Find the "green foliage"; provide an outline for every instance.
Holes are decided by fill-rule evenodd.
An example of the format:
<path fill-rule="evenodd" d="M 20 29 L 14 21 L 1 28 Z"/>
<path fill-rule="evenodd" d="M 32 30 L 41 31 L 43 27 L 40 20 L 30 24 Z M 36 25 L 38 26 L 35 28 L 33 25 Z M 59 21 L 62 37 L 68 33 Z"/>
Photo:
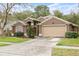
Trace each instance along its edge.
<path fill-rule="evenodd" d="M 37 12 L 33 12 L 31 16 L 33 18 L 38 18 L 39 14 Z"/>
<path fill-rule="evenodd" d="M 36 6 L 35 11 L 36 12 L 28 11 L 18 12 L 14 13 L 14 16 L 16 19 L 23 20 L 28 17 L 38 18 L 38 17 L 42 16 L 46 16 L 50 14 L 49 9 L 47 6 L 43 5 L 38 5 L 40 6 Z"/>
<path fill-rule="evenodd" d="M 55 45 L 67 46 L 79 46 L 79 38 L 63 38 Z"/>
<path fill-rule="evenodd" d="M 53 49 L 52 54 L 52 56 L 79 56 L 79 49 L 73 49 L 61 48 L 53 48 L 52 51 Z"/>
<path fill-rule="evenodd" d="M 22 11 L 24 12 L 20 12 L 14 13 L 14 17 L 18 19 L 18 20 L 22 20 L 26 19 L 26 18 L 31 16 L 32 15 L 32 11 Z"/>
<path fill-rule="evenodd" d="M 1 43 L 0 42 L 0 47 L 2 46 L 6 46 L 11 44 Z"/>
<path fill-rule="evenodd" d="M 64 19 L 65 19 L 73 23 L 78 24 L 79 24 L 79 14 L 73 13 L 72 13 L 68 15 L 64 15 L 63 18 Z"/>
<path fill-rule="evenodd" d="M 24 33 L 22 32 L 18 32 L 14 33 L 14 36 L 17 37 L 23 37 L 24 35 Z"/>
<path fill-rule="evenodd" d="M 29 38 L 34 38 L 35 34 L 34 28 L 31 27 L 33 26 L 29 26 L 27 30 L 27 34 Z"/>
<path fill-rule="evenodd" d="M 30 39 L 28 38 L 24 38 L 14 37 L 10 37 L 2 36 L 4 37 L 0 37 L 0 42 L 9 42 L 18 43 L 22 42 L 27 41 Z"/>
<path fill-rule="evenodd" d="M 26 14 L 20 13 L 16 13 L 16 18 L 20 20 L 22 20 L 26 18 Z"/>
<path fill-rule="evenodd" d="M 69 14 L 63 15 L 63 13 L 61 11 L 57 10 L 55 10 L 54 13 L 55 16 L 63 19 L 68 21 L 79 25 L 79 13 L 76 13 L 72 12 Z"/>
<path fill-rule="evenodd" d="M 47 6 L 43 5 L 40 5 L 35 8 L 35 13 L 36 17 L 45 16 L 49 15 L 50 14 L 49 9 Z"/>
<path fill-rule="evenodd" d="M 55 10 L 54 13 L 54 15 L 60 18 L 64 17 L 63 16 L 62 12 L 58 11 L 60 10 Z"/>
<path fill-rule="evenodd" d="M 66 38 L 77 38 L 78 37 L 78 33 L 74 32 L 66 32 L 65 35 Z"/>

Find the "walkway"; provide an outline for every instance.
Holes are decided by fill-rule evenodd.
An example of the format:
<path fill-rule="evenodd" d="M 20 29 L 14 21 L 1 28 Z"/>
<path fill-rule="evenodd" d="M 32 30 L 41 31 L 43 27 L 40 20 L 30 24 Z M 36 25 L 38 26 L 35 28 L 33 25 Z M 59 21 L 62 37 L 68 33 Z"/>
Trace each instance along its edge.
<path fill-rule="evenodd" d="M 79 47 L 69 46 L 55 46 L 56 48 L 60 48 L 71 49 L 79 49 Z"/>

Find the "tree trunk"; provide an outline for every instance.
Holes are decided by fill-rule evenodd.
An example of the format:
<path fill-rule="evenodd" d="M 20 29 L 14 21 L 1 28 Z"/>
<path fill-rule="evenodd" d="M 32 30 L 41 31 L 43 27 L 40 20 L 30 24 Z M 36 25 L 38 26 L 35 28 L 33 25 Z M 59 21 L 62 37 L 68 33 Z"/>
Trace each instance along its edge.
<path fill-rule="evenodd" d="M 8 17 L 8 2 L 7 5 L 5 12 L 5 16 L 2 28 L 1 27 L 2 32 L 2 36 L 6 35 L 5 34 L 4 29 L 7 23 Z"/>
<path fill-rule="evenodd" d="M 3 31 L 7 23 L 8 17 L 8 2 L 7 4 L 7 9 L 5 11 L 5 16 L 4 20 L 3 29 Z"/>

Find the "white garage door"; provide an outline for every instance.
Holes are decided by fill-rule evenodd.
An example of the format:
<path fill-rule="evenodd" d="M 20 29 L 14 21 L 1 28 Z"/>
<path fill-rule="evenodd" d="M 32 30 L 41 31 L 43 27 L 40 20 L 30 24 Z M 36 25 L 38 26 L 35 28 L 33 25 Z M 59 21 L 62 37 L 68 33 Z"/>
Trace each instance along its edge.
<path fill-rule="evenodd" d="M 53 26 L 43 26 L 42 29 L 42 33 L 44 37 L 64 37 L 65 36 L 66 28 L 65 26 L 55 26 L 57 27 Z"/>

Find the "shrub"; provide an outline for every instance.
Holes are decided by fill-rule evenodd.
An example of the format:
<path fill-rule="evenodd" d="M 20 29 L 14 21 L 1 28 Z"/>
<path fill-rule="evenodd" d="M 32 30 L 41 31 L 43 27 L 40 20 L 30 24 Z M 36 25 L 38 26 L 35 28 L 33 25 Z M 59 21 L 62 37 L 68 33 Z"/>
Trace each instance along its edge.
<path fill-rule="evenodd" d="M 77 38 L 78 37 L 78 33 L 74 32 L 66 32 L 65 35 L 66 38 Z"/>
<path fill-rule="evenodd" d="M 19 37 L 23 37 L 24 35 L 24 33 L 22 32 L 18 32 L 14 33 L 14 36 Z"/>
<path fill-rule="evenodd" d="M 27 33 L 28 37 L 33 38 L 34 38 L 35 34 L 35 31 L 34 30 L 30 25 L 27 30 Z"/>

